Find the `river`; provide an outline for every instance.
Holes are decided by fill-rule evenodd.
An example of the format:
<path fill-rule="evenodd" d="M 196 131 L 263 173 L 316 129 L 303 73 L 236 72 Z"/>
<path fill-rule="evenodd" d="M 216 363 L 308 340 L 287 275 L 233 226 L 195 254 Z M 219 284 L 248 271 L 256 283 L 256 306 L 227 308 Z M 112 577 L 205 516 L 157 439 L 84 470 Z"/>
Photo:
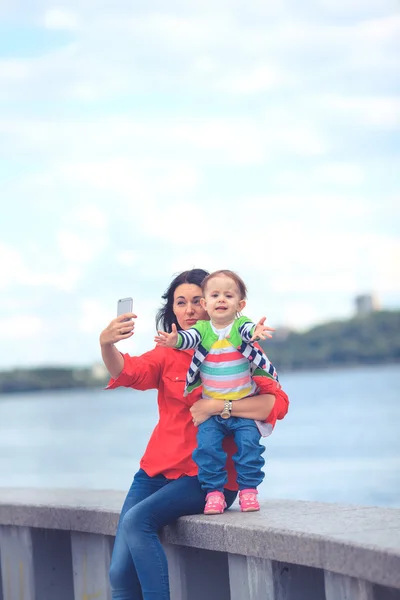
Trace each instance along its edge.
<path fill-rule="evenodd" d="M 260 488 L 260 498 L 283 498 L 400 507 L 400 365 L 282 374 L 281 382 L 291 401 L 290 409 L 286 418 L 278 423 L 272 436 L 266 439 L 266 477 Z M 154 391 L 138 392 L 126 389 L 112 391 L 92 390 L 0 395 L 0 486 L 111 489 L 127 490 L 157 419 L 156 395 Z"/>

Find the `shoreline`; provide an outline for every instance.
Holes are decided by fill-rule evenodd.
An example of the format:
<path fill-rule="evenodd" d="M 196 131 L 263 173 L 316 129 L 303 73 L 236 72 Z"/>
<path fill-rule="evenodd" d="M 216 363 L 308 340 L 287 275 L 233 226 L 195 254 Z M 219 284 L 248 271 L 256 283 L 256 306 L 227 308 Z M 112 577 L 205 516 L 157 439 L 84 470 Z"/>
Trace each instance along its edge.
<path fill-rule="evenodd" d="M 285 369 L 281 367 L 277 369 L 280 377 L 294 374 L 331 372 L 337 370 L 349 370 L 364 369 L 380 367 L 391 367 L 400 366 L 400 360 L 398 361 L 368 363 L 335 364 L 305 367 L 290 369 Z M 81 392 L 86 391 L 103 391 L 108 382 L 108 378 L 103 381 L 99 381 L 95 384 L 83 385 L 75 385 L 33 387 L 28 385 L 25 389 L 0 390 L 0 397 L 5 396 L 10 397 L 22 394 L 31 395 L 29 394 L 75 391 Z"/>

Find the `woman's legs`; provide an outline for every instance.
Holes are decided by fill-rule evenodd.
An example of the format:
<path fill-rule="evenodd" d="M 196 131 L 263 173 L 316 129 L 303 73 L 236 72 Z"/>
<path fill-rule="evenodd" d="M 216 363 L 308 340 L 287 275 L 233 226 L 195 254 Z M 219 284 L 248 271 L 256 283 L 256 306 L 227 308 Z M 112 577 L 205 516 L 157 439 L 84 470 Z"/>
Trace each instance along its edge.
<path fill-rule="evenodd" d="M 110 579 L 113 591 L 112 600 L 169 600 L 168 571 L 166 557 L 158 536 L 159 529 L 184 515 L 197 514 L 203 512 L 205 496 L 197 478 L 185 476 L 175 480 L 168 480 L 162 476 L 150 477 L 141 469 L 136 475 L 122 510 L 116 538 L 110 572 Z M 225 489 L 228 508 L 233 503 L 237 493 Z"/>
<path fill-rule="evenodd" d="M 126 513 L 134 506 L 152 494 L 165 485 L 168 480 L 162 475 L 150 478 L 141 468 L 136 474 L 130 489 L 126 497 L 121 511 L 113 549 L 109 574 L 112 591 L 112 596 L 113 600 L 141 600 L 143 598 L 140 585 L 129 548 L 126 542 L 123 530 L 123 520 Z"/>

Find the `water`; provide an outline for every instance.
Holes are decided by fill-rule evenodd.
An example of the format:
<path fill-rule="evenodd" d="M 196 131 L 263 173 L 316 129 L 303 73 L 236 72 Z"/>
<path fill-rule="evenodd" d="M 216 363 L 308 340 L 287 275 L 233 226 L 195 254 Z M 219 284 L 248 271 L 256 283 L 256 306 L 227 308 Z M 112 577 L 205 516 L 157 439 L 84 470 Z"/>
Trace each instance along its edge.
<path fill-rule="evenodd" d="M 284 498 L 400 507 L 400 366 L 283 374 L 281 381 L 291 400 L 290 410 L 286 418 L 278 423 L 272 436 L 266 440 L 266 477 L 260 488 L 261 498 Z M 113 391 L 94 390 L 0 395 L 0 486 L 78 488 L 127 490 L 157 419 L 156 395 L 154 391 L 142 392 L 121 389 Z"/>

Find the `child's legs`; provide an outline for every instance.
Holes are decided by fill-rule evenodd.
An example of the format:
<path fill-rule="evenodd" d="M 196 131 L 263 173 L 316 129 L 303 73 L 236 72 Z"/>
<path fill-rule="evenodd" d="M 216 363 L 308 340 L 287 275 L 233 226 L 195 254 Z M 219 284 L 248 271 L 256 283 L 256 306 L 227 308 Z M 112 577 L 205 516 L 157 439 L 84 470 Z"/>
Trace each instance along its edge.
<path fill-rule="evenodd" d="M 265 451 L 265 446 L 260 443 L 260 433 L 254 421 L 250 419 L 241 418 L 233 417 L 229 419 L 229 427 L 233 434 L 238 450 L 233 456 L 237 473 L 237 480 L 240 489 L 255 488 L 263 481 L 265 475 L 262 469 L 265 463 L 262 453 Z"/>
<path fill-rule="evenodd" d="M 202 488 L 206 493 L 217 490 L 222 492 L 227 481 L 226 464 L 226 460 L 227 456 L 222 447 L 222 441 L 226 434 L 224 425 L 218 422 L 218 417 L 212 417 L 198 426 L 197 447 L 194 451 L 192 456 L 198 467 L 198 478 L 201 484 Z"/>

